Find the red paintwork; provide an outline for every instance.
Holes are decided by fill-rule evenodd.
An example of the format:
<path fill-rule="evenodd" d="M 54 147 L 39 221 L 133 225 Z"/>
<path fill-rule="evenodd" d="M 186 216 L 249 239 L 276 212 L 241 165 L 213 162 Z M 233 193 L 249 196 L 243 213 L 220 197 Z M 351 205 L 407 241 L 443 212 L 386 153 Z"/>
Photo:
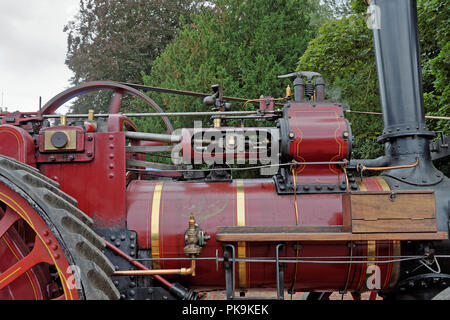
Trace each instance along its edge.
<path fill-rule="evenodd" d="M 343 137 L 344 132 L 349 132 L 348 124 L 344 117 L 342 108 L 334 104 L 316 104 L 314 105 L 305 103 L 299 104 L 292 103 L 288 109 L 290 131 L 296 135 L 290 145 L 290 154 L 292 158 L 299 162 L 320 162 L 325 161 L 334 162 L 349 158 L 350 142 Z M 296 184 L 340 184 L 343 180 L 343 171 L 336 165 L 328 164 L 330 165 L 317 165 L 311 166 L 299 165 L 295 171 L 297 176 L 296 179 Z"/>
<path fill-rule="evenodd" d="M 38 165 L 41 172 L 59 183 L 62 190 L 77 200 L 79 209 L 94 219 L 95 223 L 98 227 L 104 226 L 121 228 L 125 227 L 125 185 L 126 181 L 125 176 L 125 139 L 124 132 L 115 132 L 111 133 L 95 133 L 95 158 L 92 162 L 86 163 L 76 163 L 52 164 L 46 163 Z"/>
<path fill-rule="evenodd" d="M 36 167 L 36 162 L 34 152 L 34 142 L 31 136 L 23 129 L 19 127 L 15 127 L 11 125 L 0 125 L 0 154 L 8 156 L 15 159 L 32 166 Z"/>
<path fill-rule="evenodd" d="M 162 191 L 160 211 L 160 254 L 162 258 L 184 257 L 184 234 L 190 214 L 193 214 L 200 225 L 211 236 L 200 257 L 216 257 L 216 249 L 222 256 L 222 244 L 215 242 L 215 233 L 218 226 L 236 226 L 237 212 L 236 205 L 236 183 L 197 183 L 165 182 Z M 244 180 L 246 226 L 295 226 L 294 195 L 277 196 L 272 180 Z M 342 290 L 345 286 L 348 277 L 347 289 L 354 290 L 361 288 L 364 284 L 366 265 L 330 264 L 326 265 L 308 264 L 299 264 L 295 289 L 300 290 Z M 151 249 L 151 218 L 153 194 L 156 181 L 132 181 L 127 190 L 127 224 L 129 229 L 137 231 L 139 247 Z M 342 225 L 342 195 L 338 194 L 297 195 L 299 210 L 299 226 L 323 226 Z M 193 278 L 182 278 L 192 285 L 204 287 L 224 287 L 224 274 L 220 263 L 216 272 L 216 261 L 197 261 L 197 275 Z M 300 256 L 350 256 L 350 250 L 346 242 L 304 242 Z M 267 263 L 248 263 L 247 278 L 248 287 L 275 287 L 275 265 Z M 275 257 L 275 243 L 262 244 L 247 244 L 247 254 L 252 257 Z M 390 243 L 377 243 L 377 255 L 390 255 L 392 250 Z M 356 246 L 353 250 L 353 256 L 367 254 L 367 242 L 355 242 Z M 188 262 L 161 261 L 161 268 L 178 268 L 187 266 Z M 386 286 L 390 277 L 390 264 L 380 265 L 383 277 L 381 282 Z M 286 286 L 292 282 L 294 271 L 294 265 L 290 263 L 285 271 Z M 295 256 L 294 250 L 291 246 L 281 251 L 281 256 Z M 370 190 L 383 190 L 374 182 L 369 182 Z"/>
<path fill-rule="evenodd" d="M 141 155 L 126 154 L 124 127 L 131 131 L 136 129 L 132 123 L 122 115 L 113 115 L 108 118 L 108 133 L 78 133 L 85 139 L 92 135 L 91 145 L 86 142 L 78 157 L 90 151 L 95 155 L 87 162 L 68 162 L 66 158 L 52 161 L 42 149 L 38 153 L 38 167 L 44 175 L 58 182 L 62 190 L 77 200 L 79 209 L 94 219 L 96 228 L 106 227 L 125 228 L 136 231 L 140 249 L 151 249 L 152 202 L 155 185 L 162 180 L 133 180 L 127 186 L 126 158 L 146 159 Z M 237 225 L 237 182 L 177 182 L 165 180 L 161 195 L 159 231 L 159 248 L 161 258 L 184 257 L 184 236 L 190 215 L 194 214 L 197 221 L 211 237 L 205 246 L 200 257 L 222 256 L 222 243 L 218 243 L 215 238 L 217 227 Z M 296 226 L 295 198 L 298 206 L 299 226 L 338 226 L 343 224 L 343 194 L 330 194 L 278 195 L 272 179 L 244 180 L 245 226 Z M 289 146 L 289 155 L 298 162 L 327 162 L 341 161 L 349 158 L 350 144 L 343 134 L 349 131 L 348 122 L 344 119 L 342 108 L 334 104 L 291 103 L 287 111 L 290 132 L 294 134 Z M 307 263 L 298 265 L 288 264 L 285 270 L 285 284 L 288 288 L 294 281 L 294 290 L 313 291 L 359 290 L 364 288 L 366 276 L 367 264 L 318 264 Z M 353 247 L 345 242 L 305 242 L 301 243 L 300 257 L 348 256 L 363 256 L 369 254 L 367 241 L 353 242 Z M 0 153 L 13 156 L 22 161 L 31 163 L 35 149 L 32 138 L 22 129 L 2 125 L 3 133 Z M 295 170 L 296 184 L 340 184 L 346 177 L 340 166 L 328 165 L 299 165 Z M 225 284 L 224 274 L 221 263 L 213 261 L 197 261 L 196 277 L 184 277 L 179 280 L 188 285 L 206 288 L 223 288 Z M 275 263 L 246 263 L 246 282 L 248 287 L 275 287 Z M 114 89 L 116 93 L 111 106 L 116 111 L 122 97 L 118 87 L 108 83 L 97 83 L 64 92 L 48 103 L 42 114 L 54 112 L 63 102 L 79 93 L 105 87 Z M 275 257 L 275 243 L 246 243 L 246 257 Z M 391 256 L 393 251 L 393 244 L 389 242 L 376 242 L 376 255 Z M 188 150 L 192 152 L 191 135 L 193 129 L 183 129 L 181 147 L 186 155 Z M 392 264 L 380 264 L 383 288 L 388 285 L 391 277 Z M 175 268 L 188 267 L 189 261 L 161 261 L 161 268 Z M 368 177 L 365 181 L 368 190 L 383 190 L 376 180 Z M 291 243 L 280 252 L 281 256 L 296 257 L 296 252 Z M 22 143 L 15 143 L 9 131 L 15 130 Z M 158 143 L 133 141 L 132 145 L 158 145 Z M 251 155 L 247 154 L 233 154 L 233 158 Z M 220 128 L 226 130 L 240 131 L 240 128 Z M 42 142 L 42 134 L 38 139 L 38 147 Z M 17 148 L 22 145 L 24 149 L 18 153 Z M 195 153 L 193 159 L 203 156 Z"/>

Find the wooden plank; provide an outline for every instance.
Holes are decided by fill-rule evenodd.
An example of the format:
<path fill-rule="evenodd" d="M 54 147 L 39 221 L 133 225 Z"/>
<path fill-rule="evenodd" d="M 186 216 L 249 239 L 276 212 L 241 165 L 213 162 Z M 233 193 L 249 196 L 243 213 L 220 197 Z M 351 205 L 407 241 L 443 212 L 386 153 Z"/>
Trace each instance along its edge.
<path fill-rule="evenodd" d="M 406 192 L 402 191 L 393 193 L 389 192 L 370 192 L 352 193 L 350 197 L 351 199 L 351 213 L 353 221 L 356 219 L 400 219 L 423 218 L 429 219 L 436 217 L 435 212 L 435 200 L 433 192 L 425 192 L 421 193 L 415 192 Z"/>
<path fill-rule="evenodd" d="M 368 220 L 352 220 L 352 233 L 388 233 L 390 232 L 401 233 L 432 232 L 437 232 L 437 224 L 435 219 L 411 220 L 407 220 L 401 219 L 397 220 L 393 219 L 385 219 L 381 220 L 372 221 Z"/>
<path fill-rule="evenodd" d="M 257 233 L 261 234 L 270 233 L 331 233 L 336 232 L 336 233 L 344 231 L 343 226 L 337 226 L 228 226 L 218 227 L 216 233 L 238 234 L 247 233 Z"/>
<path fill-rule="evenodd" d="M 240 241 L 249 242 L 282 242 L 311 241 L 369 241 L 373 240 L 380 241 L 387 241 L 426 240 L 447 240 L 449 235 L 445 232 L 415 233 L 381 233 L 359 234 L 345 232 L 340 233 L 216 233 L 216 241 L 225 242 L 236 242 Z"/>

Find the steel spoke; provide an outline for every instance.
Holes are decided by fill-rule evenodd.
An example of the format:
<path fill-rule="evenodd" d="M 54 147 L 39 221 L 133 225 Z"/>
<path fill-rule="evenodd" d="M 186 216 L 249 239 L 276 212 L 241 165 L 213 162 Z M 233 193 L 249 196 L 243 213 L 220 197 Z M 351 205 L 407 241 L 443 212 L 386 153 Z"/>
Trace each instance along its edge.
<path fill-rule="evenodd" d="M 36 237 L 35 245 L 33 249 L 27 256 L 20 260 L 12 266 L 2 273 L 0 275 L 0 290 L 1 290 L 39 263 L 45 262 L 46 263 L 53 264 L 50 258 L 49 254 L 41 241 Z"/>
<path fill-rule="evenodd" d="M 7 208 L 3 217 L 1 218 L 0 223 L 0 238 L 3 237 L 3 236 L 16 221 L 18 221 L 20 217 L 12 210 L 8 208 Z"/>

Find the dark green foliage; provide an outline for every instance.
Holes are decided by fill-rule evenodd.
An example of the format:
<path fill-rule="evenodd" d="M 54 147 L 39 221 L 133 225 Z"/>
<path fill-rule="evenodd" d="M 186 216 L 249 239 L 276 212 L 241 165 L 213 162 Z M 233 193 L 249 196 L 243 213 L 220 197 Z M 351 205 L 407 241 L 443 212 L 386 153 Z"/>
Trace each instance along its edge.
<path fill-rule="evenodd" d="M 297 58 L 304 52 L 308 43 L 316 34 L 316 25 L 323 21 L 319 13 L 317 1 L 305 0 L 240 1 L 236 0 L 215 0 L 213 6 L 194 16 L 191 24 L 186 23 L 183 29 L 175 39 L 155 61 L 150 74 L 144 75 L 144 84 L 194 91 L 211 92 L 211 85 L 216 83 L 224 85 L 226 95 L 251 99 L 258 98 L 263 94 L 281 98 L 285 93 L 285 88 L 290 80 L 280 81 L 276 76 L 294 71 Z M 207 111 L 201 100 L 181 96 L 151 94 L 166 111 Z M 174 119 L 174 127 L 192 127 L 192 119 Z M 242 104 L 233 103 L 233 110 L 242 110 Z"/>

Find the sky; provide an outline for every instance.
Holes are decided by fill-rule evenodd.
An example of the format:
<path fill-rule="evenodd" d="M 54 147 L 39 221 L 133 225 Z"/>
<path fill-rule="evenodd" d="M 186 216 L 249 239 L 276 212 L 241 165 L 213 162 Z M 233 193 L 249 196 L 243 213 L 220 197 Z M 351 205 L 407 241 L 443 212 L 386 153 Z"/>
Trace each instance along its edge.
<path fill-rule="evenodd" d="M 39 96 L 42 96 L 42 105 L 60 92 L 70 87 L 69 80 L 73 74 L 64 63 L 67 49 L 67 37 L 63 30 L 64 26 L 78 11 L 79 0 L 0 0 L 0 107 L 7 107 L 9 112 L 18 110 L 24 112 L 37 111 L 39 106 Z"/>

